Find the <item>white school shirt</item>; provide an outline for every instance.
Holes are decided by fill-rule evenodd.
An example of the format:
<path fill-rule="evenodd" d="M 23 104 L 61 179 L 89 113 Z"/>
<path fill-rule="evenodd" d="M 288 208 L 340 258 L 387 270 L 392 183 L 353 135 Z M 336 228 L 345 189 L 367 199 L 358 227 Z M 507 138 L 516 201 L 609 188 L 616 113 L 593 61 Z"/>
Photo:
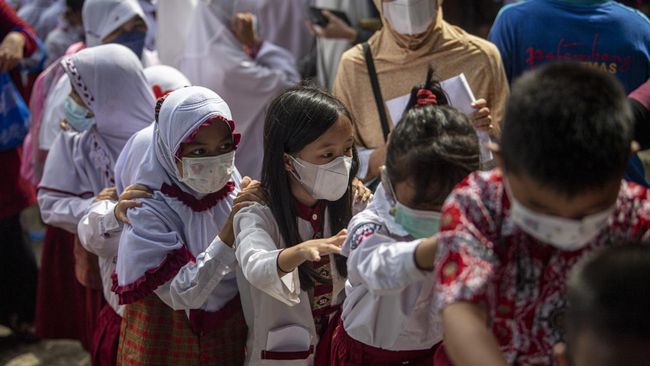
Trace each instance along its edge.
<path fill-rule="evenodd" d="M 345 288 L 346 298 L 343 305 L 342 318 L 345 330 L 355 340 L 374 347 L 395 351 L 404 351 L 429 349 L 442 340 L 442 324 L 433 306 L 435 277 L 433 272 L 423 271 L 417 268 L 414 258 L 416 246 L 422 241 L 413 239 L 390 215 L 391 206 L 381 184 L 371 203 L 366 209 L 351 220 L 348 229 L 348 237 L 342 249 L 342 254 L 348 256 L 348 277 Z"/>
<path fill-rule="evenodd" d="M 234 219 L 234 230 L 236 234 L 236 254 L 239 265 L 237 280 L 243 309 L 249 330 L 248 332 L 246 365 L 313 365 L 314 359 L 313 353 L 304 359 L 276 361 L 262 359 L 262 351 L 274 351 L 290 346 L 275 338 L 273 334 L 288 326 L 299 327 L 305 330 L 305 338 L 297 339 L 299 343 L 307 346 L 293 351 L 307 351 L 311 346 L 315 350 L 319 340 L 315 330 L 309 294 L 301 290 L 298 269 L 280 278 L 277 267 L 277 258 L 280 252 L 285 246 L 275 220 L 269 207 L 255 203 L 238 211 Z M 333 285 L 332 306 L 342 302 L 345 277 L 341 277 L 336 269 L 334 258 L 330 256 Z M 310 222 L 297 218 L 300 238 L 311 239 L 314 233 Z M 326 209 L 323 236 L 332 236 Z M 276 344 L 275 349 L 266 349 L 267 341 Z M 301 332 L 292 332 L 293 336 Z"/>
<path fill-rule="evenodd" d="M 160 286 L 155 291 L 156 295 L 171 308 L 175 310 L 185 310 L 198 309 L 202 307 L 211 293 L 224 277 L 232 272 L 236 264 L 234 249 L 216 237 L 206 250 L 198 255 L 195 262 L 190 262 L 183 266 L 171 280 Z M 98 255 L 100 268 L 103 284 L 104 295 L 107 301 L 119 315 L 123 315 L 123 306 L 119 304 L 118 295 L 112 292 L 112 275 L 115 271 L 118 248 L 123 226 L 114 216 L 114 210 L 116 202 L 105 200 L 93 204 L 80 222 L 78 228 L 78 233 L 80 241 L 86 250 Z"/>

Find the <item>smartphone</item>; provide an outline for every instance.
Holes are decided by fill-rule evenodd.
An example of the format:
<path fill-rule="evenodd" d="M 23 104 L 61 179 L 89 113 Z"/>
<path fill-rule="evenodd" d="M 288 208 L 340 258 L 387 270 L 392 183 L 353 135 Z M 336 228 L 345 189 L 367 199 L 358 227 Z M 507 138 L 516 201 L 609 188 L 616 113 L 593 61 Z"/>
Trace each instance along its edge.
<path fill-rule="evenodd" d="M 313 23 L 321 27 L 326 27 L 329 22 L 328 18 L 322 14 L 323 10 L 327 10 L 335 16 L 343 21 L 350 26 L 352 25 L 349 19 L 345 13 L 341 11 L 321 8 L 310 6 L 310 18 Z"/>

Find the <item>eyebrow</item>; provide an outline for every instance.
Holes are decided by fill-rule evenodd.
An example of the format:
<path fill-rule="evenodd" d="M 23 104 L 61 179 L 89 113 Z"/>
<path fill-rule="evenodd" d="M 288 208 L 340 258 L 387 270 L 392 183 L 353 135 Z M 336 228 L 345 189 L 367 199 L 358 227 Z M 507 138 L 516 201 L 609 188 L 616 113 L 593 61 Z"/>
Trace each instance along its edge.
<path fill-rule="evenodd" d="M 322 148 L 322 149 L 331 147 L 337 145 L 337 143 L 336 143 L 329 142 L 322 145 L 318 148 Z M 354 142 L 354 138 L 350 137 L 350 138 L 345 141 L 347 142 Z"/>

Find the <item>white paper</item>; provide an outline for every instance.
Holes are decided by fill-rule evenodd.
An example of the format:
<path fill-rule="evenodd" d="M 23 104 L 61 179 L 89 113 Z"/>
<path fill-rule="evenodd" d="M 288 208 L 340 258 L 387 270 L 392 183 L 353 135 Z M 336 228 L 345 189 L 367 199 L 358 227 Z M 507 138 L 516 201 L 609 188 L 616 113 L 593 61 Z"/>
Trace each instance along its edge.
<path fill-rule="evenodd" d="M 289 325 L 281 327 L 269 331 L 267 335 L 266 351 L 279 352 L 300 352 L 309 351 L 311 344 L 311 337 L 309 331 L 304 327 L 297 325 Z"/>
<path fill-rule="evenodd" d="M 441 82 L 440 85 L 447 95 L 450 106 L 454 107 L 469 118 L 475 111 L 471 104 L 476 100 L 463 72 L 461 74 Z M 397 126 L 403 114 L 410 97 L 410 93 L 387 101 L 386 104 L 389 110 L 394 126 Z M 484 163 L 493 160 L 492 152 L 487 147 L 491 140 L 488 133 L 484 131 L 477 131 L 477 135 L 479 139 L 481 163 Z"/>

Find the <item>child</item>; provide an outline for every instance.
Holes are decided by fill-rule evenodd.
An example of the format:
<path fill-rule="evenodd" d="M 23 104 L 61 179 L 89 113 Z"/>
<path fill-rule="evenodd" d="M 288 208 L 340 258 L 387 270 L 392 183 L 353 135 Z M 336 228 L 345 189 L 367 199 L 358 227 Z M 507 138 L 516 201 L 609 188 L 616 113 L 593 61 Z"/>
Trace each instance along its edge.
<path fill-rule="evenodd" d="M 344 106 L 332 96 L 311 87 L 298 87 L 287 91 L 273 101 L 266 116 L 262 185 L 267 192 L 269 206 L 254 204 L 241 210 L 235 218 L 234 225 L 237 239 L 236 253 L 239 264 L 238 281 L 249 332 L 247 344 L 247 365 L 329 365 L 330 341 L 342 300 L 346 273 L 345 258 L 338 255 L 341 246 L 346 237 L 346 227 L 352 215 L 352 195 L 351 185 L 355 163 L 353 126 L 348 113 Z"/>
<path fill-rule="evenodd" d="M 349 234 L 342 251 L 348 258 L 349 273 L 340 325 L 335 332 L 332 349 L 333 365 L 378 365 L 387 364 L 432 365 L 435 347 L 442 339 L 442 328 L 439 318 L 433 311 L 433 260 L 436 248 L 436 240 L 430 237 L 438 231 L 442 203 L 454 186 L 470 173 L 479 168 L 479 146 L 475 131 L 467 118 L 455 109 L 446 106 L 447 99 L 439 84 L 431 82 L 431 72 L 424 86 L 413 88 L 407 112 L 390 136 L 382 182 L 371 205 L 350 221 Z"/>
<path fill-rule="evenodd" d="M 125 167 L 125 161 L 131 161 L 141 163 L 142 156 L 131 153 L 131 150 L 138 152 L 144 151 L 151 144 L 154 128 L 153 124 L 131 136 L 115 163 L 115 189 L 116 195 L 108 196 L 94 202 L 80 221 L 77 229 L 80 242 L 86 250 L 98 256 L 100 273 L 102 278 L 104 296 L 107 302 L 100 314 L 101 323 L 94 335 L 98 352 L 92 355 L 94 365 L 115 365 L 116 361 L 120 328 L 124 307 L 119 305 L 118 296 L 112 290 L 112 275 L 115 270 L 115 265 L 122 226 L 117 218 L 126 214 L 125 210 L 117 210 L 117 194 L 123 203 L 123 208 L 128 207 L 126 201 L 138 198 L 150 198 L 151 194 L 146 189 L 142 191 L 137 189 L 138 185 L 131 185 L 126 190 L 123 183 L 131 184 L 138 170 L 131 166 Z M 189 85 L 189 81 L 178 71 L 168 66 L 154 66 L 144 70 L 144 74 L 154 94 L 168 93 L 176 89 Z"/>
<path fill-rule="evenodd" d="M 445 349 L 456 365 L 553 364 L 552 346 L 565 338 L 562 326 L 566 305 L 566 276 L 579 259 L 596 249 L 623 241 L 636 241 L 645 235 L 650 225 L 650 205 L 646 188 L 622 180 L 627 161 L 632 153 L 632 116 L 623 90 L 614 77 L 583 65 L 554 63 L 532 72 L 515 83 L 508 107 L 499 150 L 495 150 L 500 170 L 472 174 L 455 189 L 443 208 L 442 231 L 439 237 L 435 272 L 437 305 L 442 312 Z"/>
<path fill-rule="evenodd" d="M 173 92 L 158 102 L 159 113 L 150 145 L 143 151 L 129 150 L 134 159 L 142 159 L 133 180 L 153 190 L 153 198 L 143 200 L 142 205 L 128 211 L 129 226 L 125 226 L 120 239 L 113 290 L 117 293 L 121 304 L 126 304 L 117 359 L 120 364 L 234 364 L 243 364 L 246 332 L 234 271 L 236 264 L 233 247 L 232 217 L 250 197 L 237 197 L 241 179 L 234 165 L 234 154 L 239 139 L 227 104 L 214 92 L 202 87 L 187 87 Z M 134 173 L 125 171 L 121 175 Z"/>
<path fill-rule="evenodd" d="M 72 235 L 77 233 L 77 226 L 93 201 L 113 196 L 115 161 L 126 142 L 134 133 L 150 124 L 153 117 L 154 99 L 145 79 L 140 61 L 126 47 L 118 45 L 106 45 L 82 51 L 64 59 L 61 64 L 72 83 L 72 91 L 66 102 L 66 120 L 77 132 L 62 132 L 56 139 L 48 156 L 38 194 L 38 200 L 44 222 L 65 230 Z M 40 315 L 46 335 L 67 337 L 81 333 L 81 338 L 95 356 L 97 343 L 92 341 L 96 323 L 103 323 L 106 319 L 99 313 L 104 301 L 101 291 L 89 290 L 79 293 L 75 279 L 66 277 L 68 266 L 75 268 L 78 279 L 99 290 L 103 287 L 99 275 L 97 258 L 85 252 L 81 246 L 75 246 L 75 262 L 70 259 L 72 243 L 56 241 L 62 237 L 46 235 L 46 249 L 44 253 L 50 259 L 43 262 L 43 271 L 51 275 L 43 277 L 39 291 L 39 304 L 43 310 Z M 54 250 L 57 244 L 65 244 L 66 256 Z M 88 330 L 83 332 L 73 332 L 76 324 Z M 60 309 L 68 309 L 65 316 Z"/>
<path fill-rule="evenodd" d="M 650 307 L 650 299 L 647 282 L 650 277 L 650 248 L 636 244 L 607 248 L 583 263 L 574 270 L 568 282 L 568 304 L 566 320 L 567 333 L 566 344 L 556 347 L 559 366 L 612 366 L 617 365 L 636 366 L 647 365 L 650 342 L 650 323 L 647 312 Z"/>

